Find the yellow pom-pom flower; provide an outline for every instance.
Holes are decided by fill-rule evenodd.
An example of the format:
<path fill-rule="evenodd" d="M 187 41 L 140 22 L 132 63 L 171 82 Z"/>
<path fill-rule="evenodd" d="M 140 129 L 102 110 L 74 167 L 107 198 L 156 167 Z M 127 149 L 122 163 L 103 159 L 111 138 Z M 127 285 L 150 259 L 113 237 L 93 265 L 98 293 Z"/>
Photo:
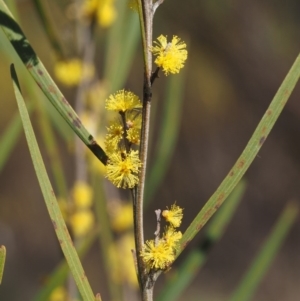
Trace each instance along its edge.
<path fill-rule="evenodd" d="M 130 203 L 117 203 L 112 207 L 111 212 L 111 224 L 114 231 L 121 232 L 127 230 L 133 227 L 133 211 L 132 204 Z"/>
<path fill-rule="evenodd" d="M 163 238 L 164 239 L 166 244 L 171 248 L 175 250 L 177 249 L 179 240 L 182 238 L 182 234 L 180 231 L 176 231 L 173 227 L 168 227 L 165 232 Z"/>
<path fill-rule="evenodd" d="M 74 185 L 72 193 L 75 206 L 78 208 L 85 208 L 90 207 L 92 203 L 93 193 L 91 186 L 86 183 L 81 181 L 77 181 Z"/>
<path fill-rule="evenodd" d="M 81 60 L 77 59 L 71 59 L 69 60 L 63 61 L 59 61 L 55 64 L 54 68 L 54 72 L 57 79 L 61 82 L 67 86 L 74 86 L 79 84 L 82 79 L 87 79 L 85 80 L 91 79 L 94 75 L 94 66 L 92 65 L 83 65 Z"/>
<path fill-rule="evenodd" d="M 71 215 L 69 222 L 72 228 L 73 233 L 76 238 L 81 237 L 85 235 L 93 228 L 94 222 L 94 216 L 91 210 L 81 210 Z"/>
<path fill-rule="evenodd" d="M 151 50 L 155 56 L 157 56 L 155 60 L 155 64 L 159 67 L 163 69 L 166 76 L 170 73 L 173 74 L 179 73 L 180 69 L 184 67 L 184 64 L 187 58 L 186 44 L 180 40 L 177 36 L 173 36 L 172 41 L 168 43 L 166 37 L 162 35 L 157 38 L 158 41 L 154 41 L 155 46 L 153 46 Z"/>
<path fill-rule="evenodd" d="M 128 129 L 126 133 L 127 134 L 126 137 L 128 140 L 130 142 L 137 145 L 140 143 L 141 121 L 142 122 L 141 114 L 139 113 L 133 112 L 131 111 L 130 113 L 126 114 L 126 125 Z"/>
<path fill-rule="evenodd" d="M 170 246 L 166 244 L 164 240 L 159 240 L 157 244 L 155 244 L 154 240 L 151 240 L 146 242 L 140 255 L 142 258 L 148 269 L 165 269 L 173 262 L 175 258 L 174 256 L 173 249 L 169 247 Z"/>
<path fill-rule="evenodd" d="M 119 112 L 125 112 L 129 110 L 140 108 L 142 107 L 142 104 L 138 97 L 133 93 L 128 91 L 122 90 L 121 90 L 110 96 L 109 97 L 106 101 L 106 106 L 105 106 L 107 110 L 111 110 Z"/>
<path fill-rule="evenodd" d="M 164 270 L 168 268 L 172 263 L 175 259 L 176 252 L 179 246 L 179 242 L 182 237 L 182 233 L 180 231 L 176 231 L 175 228 L 179 226 L 183 215 L 182 212 L 182 208 L 173 204 L 170 210 L 164 210 L 162 214 L 170 224 L 165 230 L 161 238 L 159 238 L 159 232 L 155 240 L 147 241 L 144 245 L 140 255 L 148 270 L 155 269 L 159 269 Z"/>
<path fill-rule="evenodd" d="M 182 211 L 184 210 L 178 206 L 174 204 L 171 207 L 171 209 L 165 210 L 162 213 L 162 215 L 166 220 L 168 222 L 175 228 L 179 227 L 180 226 L 183 215 Z"/>
<path fill-rule="evenodd" d="M 111 26 L 115 20 L 117 16 L 117 14 L 113 1 L 108 1 L 106 0 L 103 4 L 101 8 L 100 6 L 97 12 L 97 20 L 100 26 L 104 27 L 105 28 Z"/>
<path fill-rule="evenodd" d="M 116 186 L 119 188 L 132 188 L 139 182 L 138 175 L 139 169 L 141 166 L 141 164 L 138 151 L 131 150 L 127 154 L 126 152 L 122 153 L 118 153 L 116 152 L 111 154 L 109 158 L 108 163 L 106 167 L 107 169 L 107 173 L 106 177 Z"/>
<path fill-rule="evenodd" d="M 112 25 L 115 20 L 117 16 L 117 14 L 114 3 L 114 0 L 85 0 L 82 6 L 82 15 L 85 17 L 90 18 L 95 15 L 96 15 L 98 24 L 103 27 L 108 27 Z"/>
<path fill-rule="evenodd" d="M 111 125 L 107 128 L 108 132 L 106 136 L 105 141 L 106 151 L 108 154 L 116 150 L 117 150 L 119 142 L 120 142 L 123 137 L 123 132 L 124 134 L 123 127 L 120 123 L 121 122 L 116 121 L 116 122 L 111 123 Z"/>
<path fill-rule="evenodd" d="M 131 129 L 127 130 L 127 136 L 126 136 L 128 140 L 129 141 L 134 144 L 139 145 L 140 143 L 140 136 L 141 130 L 137 128 L 129 128 Z"/>

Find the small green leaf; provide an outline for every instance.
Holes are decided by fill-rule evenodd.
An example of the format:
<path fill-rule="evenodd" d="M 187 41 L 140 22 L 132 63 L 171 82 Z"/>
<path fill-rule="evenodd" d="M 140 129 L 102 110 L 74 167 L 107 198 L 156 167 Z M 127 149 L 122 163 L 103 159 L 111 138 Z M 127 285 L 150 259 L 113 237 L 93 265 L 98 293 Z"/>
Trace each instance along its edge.
<path fill-rule="evenodd" d="M 5 262 L 6 258 L 6 250 L 5 246 L 1 245 L 3 246 L 0 246 L 0 283 L 1 285 L 4 271 Z"/>
<path fill-rule="evenodd" d="M 26 138 L 29 148 L 34 167 L 44 198 L 48 211 L 61 247 L 77 286 L 80 293 L 84 301 L 90 301 L 94 300 L 94 295 L 84 271 L 81 263 L 70 236 L 66 225 L 62 215 L 49 179 L 43 162 L 29 117 L 21 92 L 16 73 L 13 65 L 11 65 L 11 75 L 13 82 L 13 86 L 25 133 Z"/>
<path fill-rule="evenodd" d="M 275 225 L 272 231 L 262 247 L 261 250 L 253 261 L 249 269 L 241 281 L 238 287 L 229 300 L 232 301 L 246 301 L 251 300 L 258 286 L 261 282 L 264 276 L 268 270 L 271 264 L 283 243 L 283 242 L 297 218 L 299 209 L 297 203 L 288 203 Z"/>

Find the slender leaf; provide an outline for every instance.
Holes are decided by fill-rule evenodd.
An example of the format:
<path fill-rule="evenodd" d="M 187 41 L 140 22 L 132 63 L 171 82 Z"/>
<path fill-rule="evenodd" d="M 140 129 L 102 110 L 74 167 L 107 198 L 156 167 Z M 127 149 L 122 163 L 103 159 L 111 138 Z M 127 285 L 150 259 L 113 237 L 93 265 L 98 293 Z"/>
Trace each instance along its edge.
<path fill-rule="evenodd" d="M 38 179 L 44 198 L 48 211 L 61 247 L 77 286 L 81 295 L 85 301 L 89 301 L 94 300 L 95 297 L 88 281 L 68 231 L 62 215 L 46 171 L 38 146 L 29 117 L 20 89 L 16 73 L 13 65 L 11 65 L 11 74 L 13 82 L 13 86 L 22 120 L 23 125 L 31 156 Z"/>
<path fill-rule="evenodd" d="M 102 163 L 106 165 L 107 157 L 103 150 L 94 139 L 93 137 L 82 124 L 80 119 L 67 101 L 50 76 L 42 63 L 34 51 L 18 24 L 13 17 L 3 0 L 0 0 L 0 24 L 6 36 L 11 43 L 18 55 L 29 72 L 38 85 L 52 104 L 72 129 Z"/>
<path fill-rule="evenodd" d="M 297 204 L 292 202 L 288 203 L 275 225 L 272 231 L 262 247 L 261 251 L 257 255 L 246 274 L 241 281 L 238 287 L 229 300 L 232 301 L 244 301 L 251 300 L 258 286 L 262 280 L 267 271 L 283 243 L 291 228 L 295 222 L 298 215 L 299 208 Z"/>
<path fill-rule="evenodd" d="M 60 135 L 68 146 L 73 145 L 74 141 L 74 133 L 71 128 L 68 125 L 62 118 L 58 118 L 57 112 L 50 102 L 46 101 L 45 102 L 43 98 L 41 101 L 42 105 L 43 103 L 44 109 L 47 113 L 48 117 L 51 121 L 51 123 L 56 130 Z M 42 94 L 42 97 L 45 98 L 45 94 Z"/>
<path fill-rule="evenodd" d="M 166 91 L 165 100 L 162 117 L 163 116 L 162 123 L 158 140 L 156 143 L 157 146 L 156 153 L 152 166 L 149 172 L 149 176 L 146 183 L 145 190 L 145 203 L 149 202 L 162 181 L 167 171 L 170 164 L 177 140 L 180 124 L 182 109 L 185 71 L 175 76 L 170 77 Z"/>
<path fill-rule="evenodd" d="M 45 108 L 37 98 L 35 105 L 38 117 L 39 126 L 41 133 L 42 138 L 45 145 L 47 154 L 51 161 L 51 168 L 54 179 L 58 192 L 59 196 L 62 197 L 67 198 L 68 191 L 63 169 L 62 166 L 62 162 L 58 152 L 58 147 L 55 135 L 54 134 L 53 129 L 46 111 L 45 112 Z"/>
<path fill-rule="evenodd" d="M 181 245 L 179 250 L 177 256 L 181 253 L 186 246 L 203 227 L 211 217 L 222 204 L 240 180 L 247 170 L 252 162 L 255 158 L 270 132 L 283 109 L 297 82 L 300 76 L 300 56 L 299 54 L 294 63 L 273 99 L 271 103 L 244 150 L 226 177 L 192 222 L 184 234 L 181 241 Z"/>
<path fill-rule="evenodd" d="M 0 284 L 1 286 L 3 276 L 5 263 L 6 257 L 6 250 L 5 246 L 1 245 L 3 246 L 0 246 Z"/>
<path fill-rule="evenodd" d="M 180 296 L 192 281 L 206 261 L 209 251 L 213 245 L 217 243 L 222 236 L 226 229 L 228 224 L 236 210 L 237 207 L 241 200 L 246 188 L 246 183 L 242 179 L 230 195 L 225 203 L 215 215 L 207 226 L 204 237 L 198 247 L 190 252 L 185 260 L 174 274 L 165 285 L 162 291 L 156 301 L 174 301 L 180 297 Z"/>

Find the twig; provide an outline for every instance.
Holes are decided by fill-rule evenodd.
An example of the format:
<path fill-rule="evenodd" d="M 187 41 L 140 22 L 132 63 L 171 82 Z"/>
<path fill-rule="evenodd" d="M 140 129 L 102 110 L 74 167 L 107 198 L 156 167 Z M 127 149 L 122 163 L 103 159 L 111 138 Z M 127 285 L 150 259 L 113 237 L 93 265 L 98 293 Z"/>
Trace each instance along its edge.
<path fill-rule="evenodd" d="M 150 79 L 151 85 L 152 86 L 156 78 L 159 78 L 159 73 L 158 75 L 160 68 L 161 67 L 157 67 L 155 71 L 156 72 L 153 72 Z"/>
<path fill-rule="evenodd" d="M 157 8 L 165 1 L 163 0 L 159 0 L 157 1 L 153 4 L 152 15 L 153 17 L 155 13 Z"/>
<path fill-rule="evenodd" d="M 159 209 L 155 210 L 155 212 L 157 220 L 157 227 L 155 233 L 154 232 L 155 238 L 155 245 L 157 246 L 159 241 L 160 235 L 160 229 L 161 215 L 161 211 L 162 210 Z"/>
<path fill-rule="evenodd" d="M 151 52 L 153 19 L 152 11 L 153 5 L 152 0 L 141 0 L 143 17 L 139 19 L 143 20 L 140 27 L 145 31 L 141 33 L 145 38 L 144 44 L 145 62 L 144 80 L 143 99 L 142 122 L 140 152 L 140 158 L 142 165 L 139 177 L 139 185 L 135 189 L 135 198 L 133 202 L 134 208 L 134 217 L 135 241 L 137 256 L 138 272 L 138 276 L 140 287 L 142 294 L 143 301 L 153 300 L 152 293 L 146 287 L 147 279 L 148 277 L 142 258 L 139 256 L 144 244 L 143 215 L 144 187 L 145 185 L 146 169 L 148 150 L 149 131 L 150 123 L 150 113 L 152 92 L 151 91 L 152 56 Z"/>

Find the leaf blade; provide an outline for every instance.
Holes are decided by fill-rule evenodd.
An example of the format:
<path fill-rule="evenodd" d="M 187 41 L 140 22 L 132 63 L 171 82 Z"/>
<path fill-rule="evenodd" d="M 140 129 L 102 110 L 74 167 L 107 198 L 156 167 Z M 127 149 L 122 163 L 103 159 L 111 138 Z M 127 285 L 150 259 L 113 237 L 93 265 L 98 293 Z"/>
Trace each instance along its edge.
<path fill-rule="evenodd" d="M 276 223 L 273 227 L 272 231 L 266 240 L 261 249 L 261 250 L 254 259 L 251 266 L 244 276 L 236 290 L 233 293 L 229 301 L 244 301 L 251 300 L 256 290 L 262 279 L 266 273 L 288 233 L 291 228 L 295 222 L 299 211 L 299 206 L 295 203 L 292 202 L 287 204 L 285 208 L 278 219 Z"/>
<path fill-rule="evenodd" d="M 11 75 L 13 82 L 13 86 L 24 129 L 35 171 L 43 194 L 47 209 L 54 227 L 57 236 L 62 249 L 74 278 L 80 292 L 85 301 L 89 301 L 94 300 L 94 296 L 76 251 L 73 244 L 60 210 L 53 190 L 46 171 L 38 146 L 24 101 L 21 92 L 15 69 L 13 65 L 11 65 Z"/>
<path fill-rule="evenodd" d="M 1 286 L 3 276 L 5 263 L 6 257 L 6 250 L 5 246 L 1 245 L 3 246 L 0 246 L 0 284 Z"/>
<path fill-rule="evenodd" d="M 226 177 L 219 186 L 194 219 L 183 235 L 178 252 L 176 255 L 177 258 L 187 245 L 202 228 L 210 218 L 222 204 L 240 180 L 247 170 L 259 151 L 283 109 L 300 76 L 300 53 L 279 88 L 267 110 L 254 132 L 247 145 L 238 159 Z"/>
<path fill-rule="evenodd" d="M 0 24 L 7 38 L 11 43 L 20 58 L 30 74 L 48 99 L 76 134 L 94 154 L 105 166 L 107 161 L 107 157 L 104 151 L 84 126 L 78 116 L 52 79 L 44 66 L 35 52 L 18 24 L 13 17 L 3 0 L 0 0 Z"/>

